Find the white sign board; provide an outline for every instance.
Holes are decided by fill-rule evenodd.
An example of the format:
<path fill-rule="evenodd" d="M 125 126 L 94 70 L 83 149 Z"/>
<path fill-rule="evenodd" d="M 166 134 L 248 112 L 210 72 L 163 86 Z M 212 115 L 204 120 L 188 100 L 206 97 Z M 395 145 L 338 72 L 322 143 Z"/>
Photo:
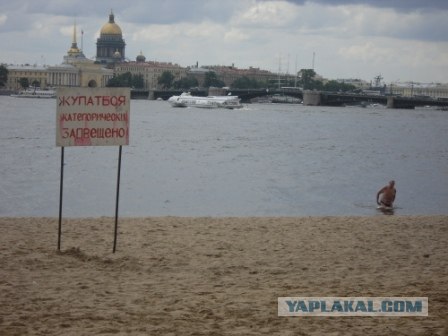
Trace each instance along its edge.
<path fill-rule="evenodd" d="M 130 106 L 130 88 L 61 88 L 57 90 L 57 100 L 56 145 L 61 147 L 72 146 L 117 146 L 129 144 Z"/>

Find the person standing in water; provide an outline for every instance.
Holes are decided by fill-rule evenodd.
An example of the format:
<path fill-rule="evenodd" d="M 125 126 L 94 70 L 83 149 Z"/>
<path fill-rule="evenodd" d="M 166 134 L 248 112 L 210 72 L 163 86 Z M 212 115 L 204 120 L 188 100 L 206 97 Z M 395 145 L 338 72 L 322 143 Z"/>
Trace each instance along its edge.
<path fill-rule="evenodd" d="M 378 205 L 392 208 L 396 196 L 395 181 L 391 180 L 388 185 L 379 190 L 376 197 L 376 201 Z"/>

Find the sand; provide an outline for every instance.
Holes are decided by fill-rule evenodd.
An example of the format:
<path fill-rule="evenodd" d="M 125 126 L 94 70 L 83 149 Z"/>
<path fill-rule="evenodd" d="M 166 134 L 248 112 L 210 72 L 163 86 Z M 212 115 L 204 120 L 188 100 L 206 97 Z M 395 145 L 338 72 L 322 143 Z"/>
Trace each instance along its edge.
<path fill-rule="evenodd" d="M 0 335 L 327 335 L 448 335 L 448 216 L 377 216 L 368 217 L 241 218 L 124 218 L 119 220 L 119 234 L 116 254 L 112 254 L 114 218 L 63 219 L 62 250 L 57 252 L 57 218 L 0 218 Z M 277 317 L 277 298 L 283 296 L 429 296 L 429 317 Z"/>

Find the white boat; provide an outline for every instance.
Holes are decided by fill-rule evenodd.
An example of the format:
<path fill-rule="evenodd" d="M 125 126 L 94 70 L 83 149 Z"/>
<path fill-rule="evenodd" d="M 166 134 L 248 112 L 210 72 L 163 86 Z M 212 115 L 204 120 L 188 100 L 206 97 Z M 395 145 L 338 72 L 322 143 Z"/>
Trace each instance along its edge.
<path fill-rule="evenodd" d="M 45 90 L 37 88 L 28 88 L 28 89 L 21 91 L 17 94 L 12 94 L 11 97 L 28 98 L 56 98 L 56 91 L 51 89 Z"/>
<path fill-rule="evenodd" d="M 205 97 L 193 96 L 189 93 L 183 93 L 179 96 L 171 96 L 168 100 L 173 107 L 186 107 L 211 108 L 216 108 L 237 109 L 243 107 L 238 96 L 209 96 Z"/>
<path fill-rule="evenodd" d="M 290 96 L 276 94 L 272 96 L 272 98 L 271 102 L 274 103 L 295 104 L 299 104 L 303 102 L 302 101 L 301 99 Z"/>

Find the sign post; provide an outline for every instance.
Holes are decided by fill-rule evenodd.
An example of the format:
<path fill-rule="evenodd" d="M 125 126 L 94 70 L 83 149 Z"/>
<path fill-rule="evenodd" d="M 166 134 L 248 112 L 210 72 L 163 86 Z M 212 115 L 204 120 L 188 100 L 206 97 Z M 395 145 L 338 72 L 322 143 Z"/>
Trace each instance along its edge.
<path fill-rule="evenodd" d="M 56 135 L 56 145 L 61 147 L 61 167 L 58 242 L 58 251 L 61 247 L 62 219 L 63 182 L 64 160 L 64 148 L 71 146 L 119 146 L 115 220 L 113 253 L 115 253 L 118 227 L 118 213 L 121 166 L 122 146 L 129 144 L 130 106 L 130 88 L 62 88 L 57 90 Z"/>
<path fill-rule="evenodd" d="M 116 249 L 117 236 L 118 230 L 118 219 L 119 199 L 120 182 L 121 168 L 121 161 L 122 151 L 122 147 L 120 144 L 119 148 L 118 167 L 117 180 L 116 201 L 115 216 L 114 237 L 113 249 L 113 253 L 115 253 Z"/>
<path fill-rule="evenodd" d="M 61 240 L 62 218 L 62 210 L 63 190 L 63 182 L 64 162 L 64 147 L 61 147 L 61 158 L 60 177 L 60 193 L 59 212 L 58 232 L 58 249 L 60 252 Z"/>

